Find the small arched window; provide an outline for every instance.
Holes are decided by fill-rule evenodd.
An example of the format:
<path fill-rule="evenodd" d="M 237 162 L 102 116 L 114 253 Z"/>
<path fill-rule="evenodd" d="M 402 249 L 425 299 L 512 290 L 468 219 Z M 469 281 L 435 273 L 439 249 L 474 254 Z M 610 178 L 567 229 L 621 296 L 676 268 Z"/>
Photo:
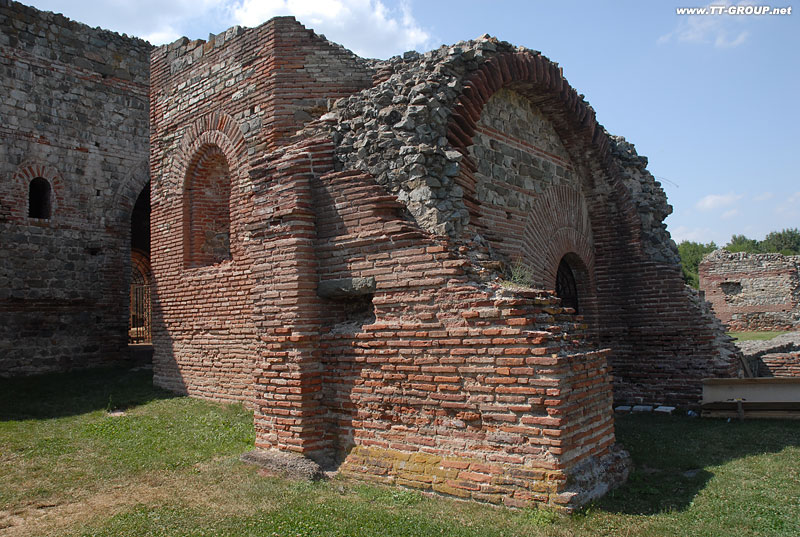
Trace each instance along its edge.
<path fill-rule="evenodd" d="M 578 288 L 575 276 L 572 269 L 565 256 L 560 262 L 557 270 L 556 283 L 556 294 L 562 301 L 562 306 L 573 308 L 576 313 L 580 313 L 579 308 Z"/>
<path fill-rule="evenodd" d="M 45 178 L 37 177 L 30 182 L 29 189 L 29 202 L 28 215 L 30 218 L 43 219 L 49 219 L 51 216 L 51 200 L 52 190 L 49 182 Z"/>

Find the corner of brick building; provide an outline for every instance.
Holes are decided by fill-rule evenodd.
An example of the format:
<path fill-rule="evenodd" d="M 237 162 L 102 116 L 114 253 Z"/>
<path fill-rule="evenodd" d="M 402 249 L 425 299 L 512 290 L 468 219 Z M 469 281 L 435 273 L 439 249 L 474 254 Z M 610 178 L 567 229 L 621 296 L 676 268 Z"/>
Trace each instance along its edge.
<path fill-rule="evenodd" d="M 222 400 L 252 401 L 256 327 L 253 322 L 252 279 L 250 275 L 252 260 L 245 221 L 253 211 L 250 158 L 281 146 L 308 119 L 322 114 L 328 101 L 354 92 L 372 83 L 372 72 L 353 54 L 322 39 L 290 17 L 278 17 L 252 30 L 234 27 L 205 41 L 182 39 L 155 50 L 151 57 L 151 171 L 153 178 L 152 236 L 156 310 L 154 331 L 155 381 L 158 385 L 184 393 Z"/>

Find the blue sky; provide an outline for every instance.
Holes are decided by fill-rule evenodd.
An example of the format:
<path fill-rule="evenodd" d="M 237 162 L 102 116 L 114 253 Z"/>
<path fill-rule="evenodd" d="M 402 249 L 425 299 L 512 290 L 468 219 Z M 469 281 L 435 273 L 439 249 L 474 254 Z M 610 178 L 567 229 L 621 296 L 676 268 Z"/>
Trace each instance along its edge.
<path fill-rule="evenodd" d="M 364 56 L 384 58 L 411 49 L 422 51 L 486 34 L 540 51 L 561 65 L 568 80 L 594 106 L 599 121 L 612 133 L 627 137 L 649 161 L 649 169 L 662 183 L 675 212 L 666 220 L 673 238 L 725 244 L 734 233 L 761 240 L 768 231 L 800 227 L 800 173 L 796 155 L 800 147 L 800 15 L 789 0 L 766 5 L 777 8 L 792 7 L 791 15 L 676 15 L 676 7 L 704 7 L 707 1 L 617 0 L 610 1 L 532 0 L 523 1 L 355 0 L 106 0 L 100 8 L 95 0 L 29 0 L 36 8 L 64 13 L 75 20 L 148 39 L 158 45 L 182 36 L 204 39 L 235 24 L 255 26 L 275 15 L 294 14 L 302 23 Z M 747 6 L 755 3 L 717 0 L 709 5 Z"/>

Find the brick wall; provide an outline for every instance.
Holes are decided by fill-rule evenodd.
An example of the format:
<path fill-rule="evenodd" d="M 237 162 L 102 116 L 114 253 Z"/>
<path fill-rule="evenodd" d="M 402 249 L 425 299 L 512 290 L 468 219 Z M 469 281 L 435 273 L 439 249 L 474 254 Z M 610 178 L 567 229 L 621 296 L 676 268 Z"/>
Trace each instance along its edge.
<path fill-rule="evenodd" d="M 699 266 L 700 288 L 720 319 L 733 330 L 791 330 L 800 327 L 800 256 L 785 256 L 778 254 L 762 254 L 730 253 L 724 250 L 718 250 L 705 257 Z"/>
<path fill-rule="evenodd" d="M 488 100 L 481 113 L 467 158 L 462 163 L 461 181 L 467 188 L 464 201 L 473 214 L 466 233 L 478 233 L 485 237 L 496 253 L 504 257 L 507 264 L 516 270 L 521 262 L 531 271 L 524 275 L 528 285 L 541 289 L 556 289 L 557 268 L 565 255 L 580 288 L 579 310 L 595 328 L 594 242 L 586 200 L 581 192 L 585 179 L 581 178 L 552 124 L 531 101 L 516 92 L 504 88 L 499 90 Z"/>
<path fill-rule="evenodd" d="M 646 163 L 625 141 L 609 137 L 594 120 L 594 113 L 568 84 L 557 67 L 540 55 L 526 51 L 497 53 L 465 78 L 463 91 L 453 107 L 448 129 L 448 140 L 463 156 L 456 182 L 461 187 L 470 218 L 466 233 L 483 232 L 495 249 L 509 258 L 521 257 L 532 270 L 535 284 L 552 290 L 560 259 L 568 253 L 584 302 L 588 303 L 586 318 L 599 346 L 613 349 L 610 361 L 614 371 L 615 398 L 620 402 L 695 405 L 699 402 L 702 378 L 736 374 L 736 352 L 716 319 L 682 282 L 675 248 L 664 228 L 663 219 L 671 211 L 659 186 L 645 169 Z"/>
<path fill-rule="evenodd" d="M 135 200 L 148 181 L 148 126 L 149 43 L 92 28 L 56 15 L 4 0 L 0 2 L 0 115 L 0 208 L 0 375 L 17 375 L 111 364 L 123 358 L 127 341 L 128 287 L 130 276 L 130 220 Z M 49 218 L 31 218 L 29 212 L 30 183 L 38 178 L 44 180 L 50 189 Z"/>
<path fill-rule="evenodd" d="M 256 374 L 256 446 L 295 451 L 322 461 L 339 461 L 344 473 L 467 498 L 519 506 L 542 503 L 570 509 L 600 495 L 625 476 L 627 460 L 615 449 L 607 353 L 587 343 L 584 324 L 544 291 L 511 291 L 496 285 L 481 285 L 469 279 L 467 258 L 405 219 L 405 207 L 366 173 L 333 172 L 333 144 L 322 139 L 308 141 L 253 162 L 254 200 L 248 247 L 253 253 L 254 302 L 260 361 Z M 340 282 L 373 281 L 365 294 Z M 330 297 L 322 288 L 335 281 L 345 290 Z M 605 464 L 608 473 L 591 471 Z"/>
<path fill-rule="evenodd" d="M 155 314 L 154 341 L 155 383 L 174 390 L 215 399 L 251 401 L 253 396 L 253 374 L 256 337 L 251 271 L 253 259 L 245 241 L 250 240 L 246 225 L 253 210 L 249 158 L 287 143 L 289 137 L 307 121 L 324 113 L 329 99 L 349 94 L 372 83 L 372 73 L 361 59 L 307 30 L 292 18 L 282 16 L 253 29 L 232 28 L 205 41 L 180 40 L 154 50 L 151 62 L 152 83 L 151 104 L 151 163 L 153 179 L 152 228 Z"/>
<path fill-rule="evenodd" d="M 796 377 L 800 378 L 800 352 L 788 352 L 786 353 L 771 353 L 763 355 L 758 358 L 758 376 L 767 377 Z"/>

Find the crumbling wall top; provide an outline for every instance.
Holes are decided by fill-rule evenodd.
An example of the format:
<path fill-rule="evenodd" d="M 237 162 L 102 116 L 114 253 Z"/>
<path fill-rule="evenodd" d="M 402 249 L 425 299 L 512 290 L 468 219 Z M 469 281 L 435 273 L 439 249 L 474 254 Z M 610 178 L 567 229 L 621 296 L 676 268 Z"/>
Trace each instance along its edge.
<path fill-rule="evenodd" d="M 645 248 L 657 261 L 677 263 L 677 249 L 670 239 L 663 220 L 672 210 L 660 185 L 646 169 L 647 159 L 637 155 L 633 147 L 622 138 L 610 137 L 597 122 L 592 107 L 569 86 L 557 64 L 542 56 L 540 52 L 512 45 L 486 35 L 477 39 L 439 48 L 422 54 L 411 52 L 383 61 L 373 61 L 377 83 L 371 88 L 335 102 L 329 113 L 305 132 L 321 128 L 330 132 L 335 142 L 339 169 L 367 171 L 405 204 L 416 221 L 425 229 L 436 234 L 458 237 L 469 221 L 470 215 L 464 201 L 464 191 L 456 180 L 464 155 L 448 138 L 455 116 L 464 112 L 459 110 L 464 92 L 487 92 L 472 83 L 484 76 L 479 70 L 502 71 L 504 62 L 495 58 L 535 58 L 541 72 L 527 72 L 527 79 L 505 84 L 538 99 L 548 97 L 547 107 L 557 111 L 561 137 L 569 142 L 572 157 L 585 163 L 590 159 L 620 179 L 630 193 L 642 222 Z M 500 71 L 497 78 L 515 79 Z"/>
<path fill-rule="evenodd" d="M 62 15 L 29 7 L 14 1 L 0 0 L 0 45 L 22 50 L 34 56 L 46 58 L 98 73 L 105 77 L 112 77 L 149 86 L 149 55 L 153 46 L 144 40 L 100 28 L 92 28 L 84 24 L 70 20 Z"/>
<path fill-rule="evenodd" d="M 324 35 L 318 34 L 312 29 L 308 29 L 292 16 L 281 16 L 272 18 L 258 26 L 251 28 L 235 25 L 217 34 L 210 34 L 206 40 L 200 39 L 191 40 L 185 36 L 177 39 L 171 43 L 157 47 L 158 53 L 166 55 L 166 59 L 170 64 L 172 74 L 177 72 L 191 65 L 210 52 L 221 49 L 227 45 L 235 42 L 237 37 L 248 34 L 263 32 L 268 32 L 272 30 L 279 31 L 288 27 L 294 27 L 305 31 L 317 41 L 334 50 L 341 56 L 345 56 L 361 67 L 372 70 L 374 61 L 361 58 L 341 45 L 326 39 Z"/>

